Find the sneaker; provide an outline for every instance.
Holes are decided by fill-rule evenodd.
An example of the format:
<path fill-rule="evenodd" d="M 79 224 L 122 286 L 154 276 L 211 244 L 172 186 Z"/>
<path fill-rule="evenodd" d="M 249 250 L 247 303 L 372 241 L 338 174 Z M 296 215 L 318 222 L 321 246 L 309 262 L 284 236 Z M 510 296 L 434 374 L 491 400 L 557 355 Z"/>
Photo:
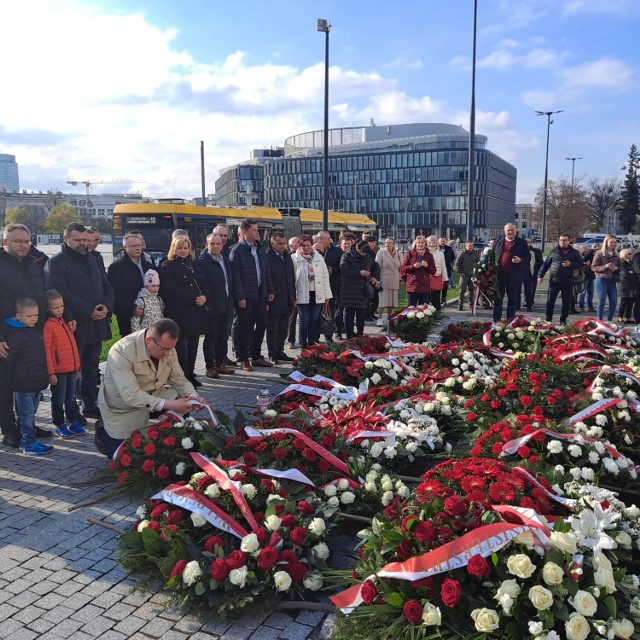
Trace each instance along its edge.
<path fill-rule="evenodd" d="M 74 437 L 74 434 L 68 429 L 66 425 L 62 425 L 58 427 L 57 427 L 55 431 L 56 436 L 63 439 L 69 439 Z"/>
<path fill-rule="evenodd" d="M 67 428 L 70 433 L 75 436 L 81 436 L 86 435 L 86 431 L 81 425 L 76 422 L 71 422 L 73 423 L 69 424 Z"/>
<path fill-rule="evenodd" d="M 46 454 L 53 450 L 53 446 L 43 444 L 38 441 L 36 441 L 30 445 L 28 445 L 21 443 L 20 447 L 24 453 L 30 455 L 41 456 Z"/>
<path fill-rule="evenodd" d="M 386 324 L 384 319 L 380 318 L 376 321 L 375 325 L 380 327 L 385 325 Z"/>
<path fill-rule="evenodd" d="M 35 435 L 36 439 L 40 439 L 47 438 L 51 437 L 53 434 L 51 431 L 39 428 L 40 427 L 35 427 Z"/>

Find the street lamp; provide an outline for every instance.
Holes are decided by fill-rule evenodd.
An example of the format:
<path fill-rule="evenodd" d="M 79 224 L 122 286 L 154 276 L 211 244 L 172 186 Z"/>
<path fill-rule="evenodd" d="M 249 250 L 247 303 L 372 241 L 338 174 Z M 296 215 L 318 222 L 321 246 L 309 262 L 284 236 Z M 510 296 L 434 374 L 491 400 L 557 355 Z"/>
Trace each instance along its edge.
<path fill-rule="evenodd" d="M 331 24 L 325 19 L 317 19 L 317 31 L 325 33 L 325 70 L 324 103 L 324 138 L 323 161 L 323 229 L 328 232 L 328 196 L 329 192 L 328 175 L 328 143 L 329 127 L 328 125 L 329 119 L 329 35 Z"/>
<path fill-rule="evenodd" d="M 540 116 L 547 115 L 547 132 L 546 145 L 545 168 L 543 204 L 542 232 L 541 249 L 544 253 L 546 240 L 546 228 L 547 206 L 548 184 L 548 167 L 549 145 L 550 126 L 553 122 L 551 115 L 563 112 L 563 110 L 556 111 L 549 111 L 545 112 L 541 111 L 535 111 L 536 115 Z"/>
<path fill-rule="evenodd" d="M 466 240 L 470 242 L 474 240 L 473 234 L 474 230 L 473 222 L 474 196 L 475 127 L 475 90 L 476 68 L 476 45 L 477 23 L 477 0 L 474 0 L 473 27 L 472 56 L 472 75 L 471 96 L 469 137 L 468 160 L 467 193 L 467 201 L 468 205 L 467 209 Z"/>
<path fill-rule="evenodd" d="M 574 185 L 575 167 L 575 161 L 578 160 L 583 159 L 583 157 L 565 157 L 565 159 L 571 161 L 572 163 L 572 176 L 571 180 L 572 194 L 572 200 L 573 198 Z"/>

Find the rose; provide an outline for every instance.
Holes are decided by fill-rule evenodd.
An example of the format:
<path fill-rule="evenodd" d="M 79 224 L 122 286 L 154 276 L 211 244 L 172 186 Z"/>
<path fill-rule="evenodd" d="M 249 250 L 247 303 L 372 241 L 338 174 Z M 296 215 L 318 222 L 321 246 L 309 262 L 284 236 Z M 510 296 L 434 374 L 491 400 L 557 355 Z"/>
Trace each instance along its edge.
<path fill-rule="evenodd" d="M 285 571 L 277 571 L 273 576 L 274 581 L 277 591 L 287 591 L 291 587 L 292 581 L 290 575 Z"/>
<path fill-rule="evenodd" d="M 183 571 L 187 564 L 188 563 L 184 560 L 179 560 L 174 566 L 173 571 L 172 569 L 171 576 L 172 578 L 182 574 Z"/>
<path fill-rule="evenodd" d="M 526 554 L 516 554 L 509 557 L 507 561 L 507 567 L 510 573 L 521 579 L 526 579 L 532 575 L 536 568 Z"/>
<path fill-rule="evenodd" d="M 242 538 L 240 548 L 242 552 L 249 553 L 253 553 L 260 548 L 260 544 L 257 535 L 254 533 L 250 533 Z"/>
<path fill-rule="evenodd" d="M 573 612 L 565 623 L 565 629 L 567 640 L 585 640 L 590 632 L 590 626 L 587 620 L 581 615 L 579 613 Z"/>
<path fill-rule="evenodd" d="M 189 586 L 195 583 L 203 574 L 203 572 L 197 560 L 192 560 L 186 564 L 182 575 L 183 581 L 185 585 Z"/>
<path fill-rule="evenodd" d="M 314 518 L 309 524 L 307 528 L 313 535 L 320 536 L 325 532 L 326 528 L 326 524 L 322 518 Z"/>
<path fill-rule="evenodd" d="M 608 594 L 610 594 L 616 591 L 615 580 L 613 573 L 611 570 L 605 567 L 601 566 L 594 573 L 594 581 L 597 586 L 605 589 Z"/>
<path fill-rule="evenodd" d="M 223 582 L 228 575 L 230 570 L 227 564 L 223 558 L 217 558 L 213 561 L 210 572 L 212 578 L 218 582 Z"/>
<path fill-rule="evenodd" d="M 313 572 L 308 572 L 303 579 L 303 583 L 304 587 L 311 591 L 318 591 L 322 587 L 323 583 L 323 578 L 320 572 L 315 571 Z"/>
<path fill-rule="evenodd" d="M 309 515 L 313 513 L 315 509 L 314 508 L 310 503 L 304 500 L 300 500 L 297 505 L 300 512 L 306 515 Z"/>
<path fill-rule="evenodd" d="M 323 542 L 322 542 L 312 547 L 312 552 L 315 557 L 319 559 L 324 560 L 329 557 L 329 549 L 327 545 Z"/>
<path fill-rule="evenodd" d="M 220 489 L 218 485 L 214 483 L 207 486 L 205 490 L 205 496 L 206 496 L 211 499 L 215 499 L 219 497 L 220 495 Z"/>
<path fill-rule="evenodd" d="M 440 594 L 444 605 L 451 608 L 457 604 L 461 594 L 461 587 L 459 582 L 455 579 L 447 578 L 442 582 Z"/>
<path fill-rule="evenodd" d="M 553 562 L 547 562 L 544 566 L 542 571 L 542 575 L 544 582 L 548 585 L 558 585 L 562 583 L 564 576 L 564 571 L 560 566 Z"/>
<path fill-rule="evenodd" d="M 234 585 L 243 588 L 245 585 L 248 572 L 248 569 L 245 565 L 240 568 L 231 570 L 229 574 L 229 581 Z"/>
<path fill-rule="evenodd" d="M 266 518 L 265 523 L 266 528 L 271 531 L 278 531 L 282 523 L 281 517 L 280 519 L 275 513 Z"/>
<path fill-rule="evenodd" d="M 202 527 L 206 525 L 207 521 L 203 517 L 198 514 L 194 513 L 191 513 L 190 517 L 194 526 L 197 527 Z"/>
<path fill-rule="evenodd" d="M 237 569 L 241 567 L 246 564 L 246 559 L 245 555 L 242 551 L 238 550 L 233 550 L 226 559 L 227 566 L 231 569 Z"/>
<path fill-rule="evenodd" d="M 507 595 L 515 600 L 520 593 L 521 592 L 521 588 L 517 581 L 512 579 L 508 579 L 503 581 L 497 591 L 494 599 L 499 600 L 502 596 Z"/>
<path fill-rule="evenodd" d="M 215 552 L 215 547 L 217 546 L 223 549 L 224 545 L 223 539 L 218 536 L 211 536 L 207 538 L 203 546 L 203 550 L 210 552 Z"/>
<path fill-rule="evenodd" d="M 467 570 L 469 574 L 473 576 L 482 577 L 488 575 L 491 571 L 490 567 L 485 558 L 478 554 L 476 554 L 470 558 L 467 564 Z"/>
<path fill-rule="evenodd" d="M 620 531 L 615 538 L 616 542 L 626 549 L 630 549 L 632 545 L 632 538 L 628 533 L 624 531 Z"/>
<path fill-rule="evenodd" d="M 423 608 L 421 604 L 417 600 L 413 599 L 405 602 L 403 609 L 403 613 L 409 622 L 413 624 L 416 624 L 420 622 L 422 618 Z"/>
<path fill-rule="evenodd" d="M 295 545 L 299 546 L 303 545 L 307 535 L 307 530 L 302 527 L 296 527 L 290 531 L 290 539 Z"/>
<path fill-rule="evenodd" d="M 574 602 L 573 606 L 578 613 L 584 616 L 590 617 L 595 614 L 598 605 L 596 600 L 592 594 L 583 590 L 578 590 L 574 596 Z"/>
<path fill-rule="evenodd" d="M 538 610 L 547 610 L 553 605 L 553 595 L 551 591 L 540 585 L 535 585 L 529 589 L 528 596 L 534 607 Z"/>
<path fill-rule="evenodd" d="M 355 499 L 355 494 L 350 491 L 346 491 L 341 495 L 340 500 L 343 504 L 349 504 L 353 503 Z"/>
<path fill-rule="evenodd" d="M 471 612 L 471 616 L 474 621 L 476 630 L 482 633 L 493 631 L 499 627 L 499 614 L 494 610 L 486 608 L 481 608 L 479 609 L 475 609 Z"/>
<path fill-rule="evenodd" d="M 327 497 L 331 497 L 336 495 L 337 491 L 336 485 L 330 484 L 324 488 L 324 492 Z"/>
<path fill-rule="evenodd" d="M 615 635 L 626 640 L 631 637 L 634 632 L 635 628 L 633 624 L 630 620 L 626 619 L 612 621 L 610 629 L 614 631 Z"/>
<path fill-rule="evenodd" d="M 295 583 L 299 583 L 304 577 L 307 571 L 307 565 L 297 561 L 295 562 L 291 562 L 287 565 L 284 566 L 285 571 L 290 575 L 292 579 Z"/>
<path fill-rule="evenodd" d="M 260 568 L 265 571 L 272 567 L 278 560 L 278 552 L 272 547 L 264 547 L 260 552 L 257 559 L 257 563 Z"/>
<path fill-rule="evenodd" d="M 247 497 L 247 499 L 251 500 L 256 497 L 257 491 L 256 487 L 252 484 L 245 484 L 241 486 L 241 491 L 243 495 Z"/>
<path fill-rule="evenodd" d="M 378 595 L 378 591 L 374 583 L 370 580 L 366 580 L 362 585 L 360 594 L 363 600 L 364 604 L 371 605 L 375 600 Z"/>
<path fill-rule="evenodd" d="M 550 537 L 550 543 L 560 551 L 567 553 L 573 554 L 577 553 L 577 539 L 574 533 L 565 533 L 553 531 Z"/>
<path fill-rule="evenodd" d="M 434 539 L 436 534 L 436 530 L 433 524 L 429 522 L 424 521 L 417 524 L 413 530 L 413 534 L 419 541 L 424 542 L 430 542 Z"/>
<path fill-rule="evenodd" d="M 422 622 L 427 626 L 439 626 L 441 623 L 441 613 L 439 607 L 438 607 L 428 602 L 424 606 L 422 616 Z"/>

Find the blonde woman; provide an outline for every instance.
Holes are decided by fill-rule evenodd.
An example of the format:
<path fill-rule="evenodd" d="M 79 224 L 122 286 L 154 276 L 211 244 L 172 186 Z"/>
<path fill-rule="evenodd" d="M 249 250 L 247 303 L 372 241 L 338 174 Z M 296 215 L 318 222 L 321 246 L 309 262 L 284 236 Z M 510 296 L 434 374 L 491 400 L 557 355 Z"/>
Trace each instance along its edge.
<path fill-rule="evenodd" d="M 391 238 L 387 238 L 384 243 L 384 248 L 378 251 L 375 258 L 380 267 L 380 279 L 382 288 L 379 293 L 379 306 L 382 314 L 386 308 L 388 319 L 392 312 L 394 307 L 398 306 L 398 294 L 400 283 L 400 277 L 401 257 L 396 249 L 394 240 Z"/>
<path fill-rule="evenodd" d="M 434 259 L 436 270 L 434 275 L 431 279 L 431 294 L 430 303 L 439 311 L 441 308 L 441 299 L 444 280 L 448 275 L 445 257 L 439 249 L 438 243 L 435 235 L 430 235 L 427 240 L 427 247 Z"/>
<path fill-rule="evenodd" d="M 415 306 L 428 303 L 430 300 L 430 275 L 434 275 L 436 270 L 433 255 L 427 250 L 425 236 L 417 236 L 414 241 L 411 249 L 406 254 L 403 261 L 401 269 L 401 274 L 406 276 L 406 286 L 408 302 L 409 306 Z"/>
<path fill-rule="evenodd" d="M 189 236 L 178 235 L 172 239 L 167 258 L 161 265 L 160 293 L 165 305 L 165 316 L 174 320 L 178 325 L 180 333 L 176 347 L 179 362 L 187 379 L 196 387 L 203 385 L 195 377 L 194 370 L 200 334 L 207 333 L 208 324 L 205 306 L 207 299 L 203 293 L 206 289 L 206 280 L 201 270 L 195 270 L 192 258 L 192 246 Z"/>
<path fill-rule="evenodd" d="M 595 273 L 595 289 L 598 295 L 597 318 L 603 321 L 604 317 L 604 310 L 608 298 L 609 304 L 607 321 L 612 322 L 614 317 L 617 301 L 617 291 L 616 284 L 619 279 L 620 259 L 617 248 L 617 239 L 613 236 L 607 235 L 600 248 L 595 254 L 591 266 L 592 271 Z"/>

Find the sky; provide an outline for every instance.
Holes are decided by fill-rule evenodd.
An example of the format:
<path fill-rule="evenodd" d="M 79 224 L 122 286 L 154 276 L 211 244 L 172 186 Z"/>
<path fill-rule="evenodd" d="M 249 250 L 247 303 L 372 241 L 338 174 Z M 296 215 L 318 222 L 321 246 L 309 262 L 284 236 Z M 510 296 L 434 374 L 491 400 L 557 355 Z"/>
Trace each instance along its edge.
<path fill-rule="evenodd" d="M 204 141 L 206 192 L 212 193 L 220 170 L 249 158 L 251 149 L 283 145 L 285 137 L 323 127 L 325 35 L 316 31 L 316 18 L 330 20 L 330 127 L 440 122 L 469 126 L 473 21 L 473 0 L 269 0 L 48 0 L 23 0 L 3 3 L 0 48 L 0 152 L 18 156 L 21 189 L 83 192 L 66 184 L 68 180 L 132 180 L 127 184 L 95 184 L 94 193 L 133 191 L 154 197 L 194 197 L 200 195 L 200 140 Z M 632 143 L 640 144 L 640 51 L 637 36 L 640 25 L 640 3 L 636 0 L 479 0 L 477 27 L 476 133 L 488 136 L 488 147 L 518 169 L 517 202 L 531 203 L 544 178 L 547 119 L 534 111 L 559 111 L 550 128 L 549 178 L 571 177 L 572 162 L 564 158 L 575 157 L 575 179 L 624 177 L 623 167 Z"/>

